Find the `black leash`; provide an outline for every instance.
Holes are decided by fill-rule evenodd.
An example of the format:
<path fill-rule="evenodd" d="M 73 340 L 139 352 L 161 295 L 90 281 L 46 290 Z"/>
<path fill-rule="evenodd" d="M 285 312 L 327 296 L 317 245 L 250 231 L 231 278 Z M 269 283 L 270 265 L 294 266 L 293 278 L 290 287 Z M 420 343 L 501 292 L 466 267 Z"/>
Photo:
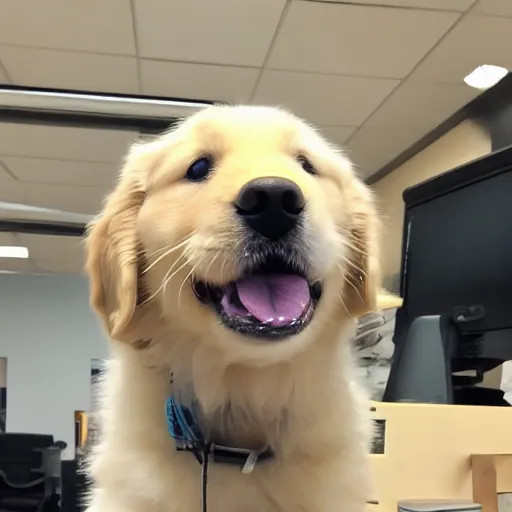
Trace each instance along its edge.
<path fill-rule="evenodd" d="M 205 443 L 203 450 L 202 457 L 202 461 L 201 468 L 202 466 L 201 476 L 201 480 L 202 494 L 201 492 L 202 500 L 202 512 L 207 512 L 207 488 L 208 468 L 211 446 L 209 443 Z"/>
<path fill-rule="evenodd" d="M 228 464 L 238 467 L 243 474 L 248 474 L 252 472 L 258 462 L 273 458 L 273 453 L 271 449 L 267 448 L 261 451 L 257 451 L 220 445 L 207 441 L 203 435 L 192 410 L 180 404 L 171 396 L 166 400 L 165 411 L 169 434 L 175 440 L 177 450 L 191 452 L 201 466 L 201 490 L 202 512 L 207 512 L 207 490 L 209 462 Z"/>

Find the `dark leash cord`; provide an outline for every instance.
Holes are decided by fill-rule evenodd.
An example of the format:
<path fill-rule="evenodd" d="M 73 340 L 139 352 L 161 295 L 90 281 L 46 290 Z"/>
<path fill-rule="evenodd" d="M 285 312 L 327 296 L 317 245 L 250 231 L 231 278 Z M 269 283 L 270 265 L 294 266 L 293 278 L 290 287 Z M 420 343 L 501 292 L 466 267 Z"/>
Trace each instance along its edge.
<path fill-rule="evenodd" d="M 223 463 L 234 465 L 244 474 L 250 474 L 258 461 L 273 458 L 273 451 L 269 448 L 262 451 L 257 451 L 214 444 L 210 441 L 206 441 L 194 417 L 193 411 L 181 405 L 171 396 L 166 400 L 165 411 L 168 429 L 171 438 L 175 440 L 177 451 L 184 451 L 191 452 L 201 466 L 201 512 L 207 512 L 207 498 L 208 468 L 210 462 Z"/>
<path fill-rule="evenodd" d="M 207 492 L 208 474 L 208 470 L 212 448 L 212 443 L 195 443 L 189 447 L 194 456 L 201 466 L 201 512 L 207 512 Z"/>
<path fill-rule="evenodd" d="M 205 443 L 203 448 L 201 470 L 201 484 L 202 508 L 202 512 L 207 512 L 207 489 L 208 469 L 211 447 L 211 443 Z"/>

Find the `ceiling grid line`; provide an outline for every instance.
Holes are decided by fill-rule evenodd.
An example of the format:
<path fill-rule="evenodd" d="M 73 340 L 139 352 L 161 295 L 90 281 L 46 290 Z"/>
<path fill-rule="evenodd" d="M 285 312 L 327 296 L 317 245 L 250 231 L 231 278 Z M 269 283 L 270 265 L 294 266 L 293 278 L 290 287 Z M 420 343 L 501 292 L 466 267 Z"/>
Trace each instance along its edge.
<path fill-rule="evenodd" d="M 478 0 L 474 0 L 473 4 L 468 9 L 466 12 L 460 13 L 459 17 L 445 33 L 427 52 L 417 63 L 409 73 L 397 86 L 378 106 L 364 121 L 349 138 L 346 143 L 348 144 L 361 129 L 372 117 L 393 95 L 397 93 L 407 80 L 414 72 L 442 42 L 448 35 L 471 11 L 475 6 Z"/>
<path fill-rule="evenodd" d="M 140 62 L 139 41 L 136 18 L 135 0 L 130 0 L 130 8 L 132 20 L 132 28 L 134 36 L 134 40 L 136 57 L 137 77 L 138 85 L 138 90 L 139 94 L 142 93 L 142 74 Z"/>
<path fill-rule="evenodd" d="M 254 100 L 254 98 L 260 82 L 273 49 L 281 28 L 286 18 L 288 12 L 291 6 L 292 0 L 287 0 L 284 6 L 272 38 L 269 45 L 263 62 L 261 66 L 253 88 L 249 97 L 251 104 Z"/>
<path fill-rule="evenodd" d="M 82 55 L 95 55 L 117 57 L 125 57 L 123 58 L 131 57 L 135 57 L 134 54 L 107 52 L 78 49 L 61 48 L 57 48 L 45 45 L 32 45 L 7 43 L 0 41 L 0 48 L 26 49 L 29 50 L 45 50 L 54 52 L 59 53 L 68 53 L 70 52 Z"/>
<path fill-rule="evenodd" d="M 13 82 L 6 68 L 0 59 L 0 76 L 3 74 L 6 78 L 8 83 L 10 84 L 14 83 Z"/>
<path fill-rule="evenodd" d="M 19 182 L 20 181 L 10 169 L 9 167 L 4 161 L 0 160 L 0 170 L 4 170 L 7 175 L 14 180 Z"/>
<path fill-rule="evenodd" d="M 346 149 L 366 180 L 378 175 L 378 170 L 395 164 L 397 155 L 408 155 L 437 127 L 481 93 L 464 85 L 462 78 L 479 64 L 496 64 L 512 69 L 512 59 L 506 52 L 512 33 L 512 1 L 494 0 L 357 0 L 350 1 L 266 0 L 220 0 L 214 3 L 201 0 L 109 0 L 108 6 L 101 0 L 71 6 L 67 0 L 46 0 L 44 7 L 27 0 L 0 0 L 0 78 L 20 87 L 68 89 L 104 93 L 186 98 L 235 104 L 246 103 L 283 106 L 317 127 L 326 138 Z M 102 199 L 115 182 L 120 162 L 129 145 L 141 134 L 137 131 L 31 124 L 0 122 L 0 220 L 19 216 L 12 204 L 24 206 L 24 214 L 44 221 L 50 215 L 42 210 L 59 210 L 57 218 L 65 222 L 77 215 L 89 217 L 101 207 Z M 18 261 L 6 266 L 0 259 L 0 270 L 46 274 L 82 272 L 83 252 L 78 239 L 22 234 L 16 239 L 0 232 L 0 243 L 27 246 L 33 263 Z M 20 23 L 30 5 L 34 24 Z M 101 18 L 97 16 L 99 5 L 105 5 Z"/>
<path fill-rule="evenodd" d="M 282 71 L 291 74 L 320 75 L 318 76 L 333 76 L 349 78 L 363 78 L 371 80 L 378 80 L 382 79 L 389 80 L 397 80 L 397 76 L 375 75 L 365 75 L 363 76 L 359 74 L 343 73 L 320 71 L 312 71 L 296 69 L 285 69 L 278 67 L 266 66 L 265 69 L 267 71 Z"/>
<path fill-rule="evenodd" d="M 57 156 L 48 157 L 42 156 L 30 156 L 22 155 L 17 153 L 13 154 L 6 152 L 2 152 L 1 157 L 14 158 L 26 158 L 32 160 L 38 160 L 56 162 L 63 162 L 72 164 L 75 163 L 82 163 L 105 164 L 111 164 L 114 162 L 107 160 L 96 160 L 80 159 L 64 158 L 60 158 Z M 0 160 L 0 164 L 2 163 Z"/>
<path fill-rule="evenodd" d="M 452 8 L 448 9 L 442 9 L 433 7 L 421 6 L 410 6 L 403 4 L 397 5 L 382 3 L 372 3 L 361 1 L 356 2 L 339 0 L 298 0 L 311 3 L 342 5 L 356 5 L 364 7 L 379 7 L 389 9 L 398 9 L 418 11 L 436 12 L 443 13 L 449 12 L 456 13 L 461 13 L 462 11 Z"/>
<path fill-rule="evenodd" d="M 157 63 L 187 64 L 195 64 L 200 65 L 221 67 L 232 68 L 237 68 L 246 69 L 257 70 L 261 68 L 261 66 L 252 65 L 238 65 L 222 63 L 215 62 L 215 63 L 203 61 L 193 61 L 193 62 L 185 60 L 173 59 L 173 60 L 161 58 L 151 57 L 140 57 L 140 61 L 141 60 Z"/>

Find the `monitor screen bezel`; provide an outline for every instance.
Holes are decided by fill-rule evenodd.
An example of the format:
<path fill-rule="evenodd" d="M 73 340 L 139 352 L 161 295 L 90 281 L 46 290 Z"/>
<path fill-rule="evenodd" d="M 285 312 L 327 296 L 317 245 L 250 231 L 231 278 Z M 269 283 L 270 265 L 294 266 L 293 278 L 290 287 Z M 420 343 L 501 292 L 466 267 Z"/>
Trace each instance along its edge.
<path fill-rule="evenodd" d="M 406 294 L 408 233 L 410 228 L 410 210 L 414 207 L 437 198 L 491 177 L 512 170 L 512 145 L 505 148 L 464 164 L 404 190 L 403 194 L 404 204 L 403 230 L 401 254 L 400 279 L 400 294 L 404 301 L 406 307 L 407 298 Z"/>

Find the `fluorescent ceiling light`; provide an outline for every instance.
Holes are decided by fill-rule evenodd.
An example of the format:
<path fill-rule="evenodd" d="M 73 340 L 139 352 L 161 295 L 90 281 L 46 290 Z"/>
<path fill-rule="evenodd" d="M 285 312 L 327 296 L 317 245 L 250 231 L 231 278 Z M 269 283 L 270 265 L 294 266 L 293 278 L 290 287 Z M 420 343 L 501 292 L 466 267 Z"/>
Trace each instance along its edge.
<path fill-rule="evenodd" d="M 481 90 L 485 90 L 494 86 L 508 74 L 508 69 L 498 66 L 485 64 L 477 67 L 469 74 L 464 78 L 464 82 L 469 86 Z"/>
<path fill-rule="evenodd" d="M 138 97 L 130 97 L 89 93 L 67 92 L 54 92 L 42 90 L 13 89 L 0 87 L 0 109 L 18 109 L 32 111 L 40 111 L 48 113 L 63 113 L 92 114 L 116 117 L 168 119 L 186 116 L 213 104 L 208 102 L 157 99 Z"/>
<path fill-rule="evenodd" d="M 16 246 L 0 246 L 0 258 L 12 258 L 27 259 L 29 256 L 29 252 L 26 247 Z"/>

